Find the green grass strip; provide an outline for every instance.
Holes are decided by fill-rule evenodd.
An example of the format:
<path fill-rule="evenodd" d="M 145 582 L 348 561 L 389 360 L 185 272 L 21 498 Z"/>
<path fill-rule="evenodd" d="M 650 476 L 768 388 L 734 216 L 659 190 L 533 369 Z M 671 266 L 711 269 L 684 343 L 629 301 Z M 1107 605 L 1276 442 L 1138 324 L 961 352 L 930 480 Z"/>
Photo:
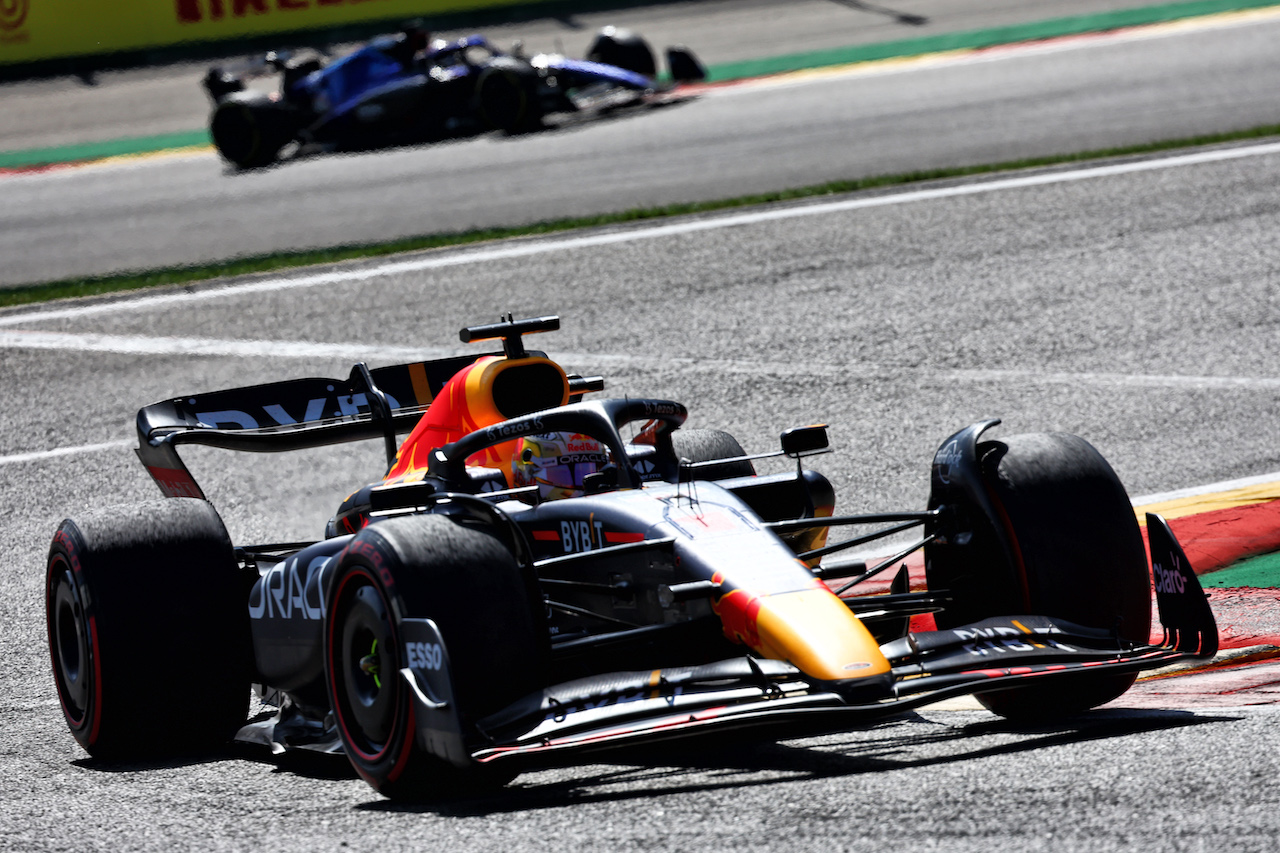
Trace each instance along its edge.
<path fill-rule="evenodd" d="M 55 299 L 88 296 L 282 270 L 306 266 L 530 236 L 548 235 L 572 230 L 723 210 L 732 208 L 819 197 L 949 178 L 956 178 L 1115 157 L 1140 155 L 1180 148 L 1280 136 L 1280 125 L 1269 125 L 1249 130 L 1066 155 L 1052 156 L 987 165 L 927 170 L 903 174 L 836 181 L 802 188 L 727 199 L 631 210 L 594 216 L 553 220 L 526 226 L 423 235 L 383 243 L 353 244 L 324 249 L 235 258 L 201 265 L 145 270 L 107 276 L 77 278 L 51 282 L 0 288 L 0 307 L 37 303 Z"/>
<path fill-rule="evenodd" d="M 1162 23 L 1189 18 L 1277 5 L 1275 0 L 1194 0 L 1185 2 L 1067 17 L 966 32 L 948 33 L 876 44 L 844 47 L 717 65 L 708 69 L 708 79 L 714 82 L 833 66 L 958 50 L 967 50 Z"/>
<path fill-rule="evenodd" d="M 1201 578 L 1202 587 L 1211 588 L 1237 588 L 1242 587 L 1265 588 L 1280 588 L 1280 552 L 1248 559 L 1238 564 L 1207 575 Z"/>
<path fill-rule="evenodd" d="M 867 45 L 845 47 L 716 65 L 708 68 L 708 81 L 720 82 L 824 67 L 966 49 L 973 49 L 1146 25 L 1227 12 L 1277 6 L 1276 0 L 1192 0 L 1183 2 L 1069 17 L 973 31 L 945 34 Z M 152 136 L 111 140 L 79 145 L 0 152 L 0 169 L 20 169 L 211 144 L 207 129 Z"/>

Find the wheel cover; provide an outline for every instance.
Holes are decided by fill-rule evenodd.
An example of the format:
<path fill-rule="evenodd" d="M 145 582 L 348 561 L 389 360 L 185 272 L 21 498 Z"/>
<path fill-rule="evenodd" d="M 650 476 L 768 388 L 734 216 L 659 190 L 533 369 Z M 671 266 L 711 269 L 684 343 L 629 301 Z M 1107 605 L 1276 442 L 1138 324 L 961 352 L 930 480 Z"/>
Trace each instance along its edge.
<path fill-rule="evenodd" d="M 389 607 L 382 591 L 370 575 L 360 569 L 343 579 L 337 597 L 330 639 L 334 710 L 350 746 L 366 759 L 376 760 L 385 752 L 394 734 L 400 702 L 395 632 Z"/>

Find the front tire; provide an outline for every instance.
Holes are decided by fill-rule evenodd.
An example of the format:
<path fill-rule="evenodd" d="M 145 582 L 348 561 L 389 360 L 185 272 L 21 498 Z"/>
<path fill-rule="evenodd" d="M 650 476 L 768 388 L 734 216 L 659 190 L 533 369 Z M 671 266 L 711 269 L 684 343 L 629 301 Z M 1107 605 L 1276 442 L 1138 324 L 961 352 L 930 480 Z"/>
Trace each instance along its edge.
<path fill-rule="evenodd" d="M 651 78 L 656 77 L 657 67 L 653 51 L 644 39 L 629 30 L 608 26 L 600 31 L 588 49 L 586 57 L 589 61 L 612 65 Z"/>
<path fill-rule="evenodd" d="M 982 480 L 994 509 L 994 518 L 974 518 L 970 543 L 926 546 L 926 570 L 930 589 L 950 589 L 955 603 L 935 617 L 939 628 L 950 628 L 990 617 L 1022 613 L 1058 617 L 1083 626 L 1116 631 L 1124 640 L 1141 645 L 1150 640 L 1150 589 L 1145 548 L 1132 506 L 1116 474 L 1098 451 L 1082 438 L 1065 434 L 1027 434 L 977 444 Z M 977 696 L 987 708 L 1006 718 L 1024 719 L 1065 715 L 1095 707 L 1121 695 L 1133 684 L 1137 674 L 1071 676 Z M 1001 534 L 1011 543 L 1012 560 L 1000 542 Z"/>
<path fill-rule="evenodd" d="M 183 497 L 99 512 L 61 523 L 50 548 L 46 578 L 46 613 L 53 672 L 64 716 L 76 740 L 95 758 L 160 758 L 210 751 L 227 742 L 246 718 L 251 666 L 251 648 L 247 604 L 248 585 L 239 570 L 226 529 L 209 503 Z"/>
<path fill-rule="evenodd" d="M 677 459 L 686 459 L 693 463 L 708 462 L 721 459 L 731 459 L 747 455 L 735 437 L 728 433 L 717 429 L 681 429 L 672 433 L 672 445 Z M 692 470 L 692 479 L 710 481 L 755 475 L 755 470 L 751 460 L 739 460 Z"/>
<path fill-rule="evenodd" d="M 390 519 L 366 527 L 342 553 L 327 595 L 325 637 L 327 682 L 331 707 L 348 756 L 357 772 L 382 795 L 399 800 L 425 800 L 502 785 L 510 778 L 480 766 L 458 767 L 417 747 L 413 701 L 398 672 L 405 665 L 401 618 L 428 618 L 436 622 L 448 650 L 457 704 L 465 732 L 474 732 L 474 722 L 545 685 L 550 647 L 532 580 L 493 534 L 445 517 L 428 515 Z"/>

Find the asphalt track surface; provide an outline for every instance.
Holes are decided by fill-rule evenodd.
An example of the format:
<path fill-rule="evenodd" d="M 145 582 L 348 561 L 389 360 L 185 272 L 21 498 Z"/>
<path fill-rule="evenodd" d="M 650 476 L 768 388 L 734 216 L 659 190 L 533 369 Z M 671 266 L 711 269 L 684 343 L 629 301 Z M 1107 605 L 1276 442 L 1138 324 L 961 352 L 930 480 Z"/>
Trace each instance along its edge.
<path fill-rule="evenodd" d="M 1234 146 L 1228 154 L 1144 160 L 1121 169 L 1036 172 L 1014 181 L 957 182 L 763 210 L 753 219 L 679 219 L 666 231 L 632 227 L 415 256 L 129 297 L 0 313 L 0 358 L 6 377 L 0 414 L 0 540 L 8 557 L 0 583 L 0 850 L 334 849 L 581 850 L 609 849 L 882 850 L 1272 850 L 1280 828 L 1280 738 L 1274 706 L 1223 702 L 1128 709 L 1125 697 L 1104 711 L 1041 728 L 1012 727 L 980 711 L 931 710 L 874 729 L 824 738 L 696 751 L 657 751 L 625 762 L 526 774 L 503 794 L 409 809 L 389 805 L 341 770 L 279 764 L 253 752 L 164 766 L 104 765 L 86 758 L 65 730 L 48 672 L 42 612 L 43 555 L 58 520 L 86 509 L 158 496 L 127 446 L 138 405 L 175 394 L 306 375 L 343 376 L 356 358 L 377 365 L 458 351 L 457 329 L 503 312 L 564 315 L 563 331 L 531 340 L 577 370 L 606 374 L 610 393 L 667 396 L 690 404 L 692 425 L 728 428 L 752 451 L 771 448 L 784 427 L 829 421 L 837 452 L 819 461 L 849 511 L 923 506 L 929 458 L 943 436 L 976 419 L 1001 416 L 1005 433 L 1061 429 L 1090 438 L 1136 495 L 1280 470 L 1279 381 L 1274 354 L 1280 308 L 1276 255 L 1280 154 L 1270 147 Z M 314 536 L 350 486 L 378 475 L 381 453 L 374 447 L 245 459 L 214 450 L 192 455 L 192 468 L 240 541 Z M 182 713 L 182 702 L 155 673 L 155 713 Z"/>
<path fill-rule="evenodd" d="M 168 156 L 57 172 L 7 177 L 0 182 L 0 286 L 230 258 L 500 226 L 781 190 L 831 181 L 1100 149 L 1276 123 L 1280 72 L 1272 52 L 1280 24 L 1273 11 L 1192 27 L 1174 26 L 905 64 L 893 63 L 843 76 L 716 89 L 677 105 L 568 126 L 524 139 L 492 136 L 462 142 L 351 156 L 316 157 L 259 173 L 232 173 L 214 154 Z M 837 5 L 828 16 L 851 11 Z"/>
<path fill-rule="evenodd" d="M 1280 316 L 1273 245 L 1280 156 L 1268 149 L 1226 161 L 1177 164 L 1118 174 L 1066 173 L 1040 185 L 960 185 L 935 197 L 885 195 L 876 207 L 795 206 L 797 216 L 731 224 L 709 217 L 683 232 L 613 231 L 611 243 L 530 241 L 397 260 L 399 267 L 351 264 L 324 277 L 284 279 L 5 314 L 4 547 L 10 558 L 0 605 L 4 760 L 2 838 L 15 849 L 105 847 L 235 849 L 267 843 L 288 850 L 451 845 L 458 849 L 735 848 L 984 850 L 994 848 L 1121 850 L 1157 838 L 1162 849 L 1269 849 L 1277 829 L 1277 720 L 1271 707 L 1106 711 L 1050 728 L 1012 728 L 980 712 L 932 711 L 869 732 L 703 753 L 655 751 L 636 763 L 529 773 L 504 795 L 405 810 L 382 803 L 361 782 L 245 756 L 163 767 L 106 766 L 86 759 L 66 733 L 47 672 L 40 597 L 42 558 L 57 519 L 86 507 L 151 498 L 156 490 L 123 444 L 57 456 L 46 451 L 125 441 L 136 405 L 176 393 L 303 375 L 342 375 L 359 356 L 376 365 L 447 350 L 461 325 L 493 317 L 495 304 L 519 314 L 562 312 L 566 328 L 536 341 L 577 369 L 607 373 L 612 393 L 668 396 L 691 404 L 694 425 L 727 427 L 752 450 L 772 447 L 781 428 L 817 421 L 833 423 L 837 453 L 821 461 L 849 510 L 923 505 L 928 459 L 942 436 L 978 418 L 1001 415 L 1008 431 L 1065 430 L 1090 437 L 1136 495 L 1280 469 L 1274 410 L 1280 387 L 1271 350 Z M 240 459 L 214 450 L 194 457 L 193 469 L 241 541 L 313 535 L 350 485 L 379 471 L 378 449 Z M 155 713 L 182 713 L 157 672 Z M 284 480 L 297 500 L 268 502 Z"/>

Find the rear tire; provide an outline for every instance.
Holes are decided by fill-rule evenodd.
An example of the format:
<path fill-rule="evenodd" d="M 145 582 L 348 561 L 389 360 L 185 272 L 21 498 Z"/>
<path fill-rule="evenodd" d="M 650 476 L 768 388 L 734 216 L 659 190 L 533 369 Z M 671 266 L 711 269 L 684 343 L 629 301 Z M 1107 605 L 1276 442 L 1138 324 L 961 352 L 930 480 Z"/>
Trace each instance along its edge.
<path fill-rule="evenodd" d="M 210 123 L 210 131 L 215 147 L 226 160 L 242 169 L 263 167 L 275 161 L 281 149 L 294 138 L 298 128 L 297 110 L 289 105 L 272 100 L 259 93 L 234 93 L 216 105 Z"/>
<path fill-rule="evenodd" d="M 538 75 L 528 64 L 510 57 L 497 57 L 481 71 L 476 84 L 478 110 L 481 119 L 487 127 L 511 134 L 529 132 L 540 128 L 543 116 L 538 98 Z"/>
<path fill-rule="evenodd" d="M 77 740 L 94 758 L 160 758 L 211 751 L 228 741 L 246 718 L 252 663 L 247 604 L 248 585 L 239 570 L 226 529 L 210 504 L 201 500 L 180 498 L 109 510 L 62 522 L 54 538 L 47 563 L 46 602 L 48 637 L 55 680 L 66 722 Z"/>
<path fill-rule="evenodd" d="M 412 699 L 398 674 L 402 666 L 401 618 L 430 618 L 437 624 L 448 652 L 456 699 L 466 732 L 477 720 L 546 685 L 549 650 L 545 621 L 537 606 L 531 580 L 496 536 L 446 517 L 429 515 L 389 519 L 366 527 L 343 551 L 327 594 L 325 637 L 329 701 L 348 756 L 357 772 L 382 795 L 399 800 L 424 800 L 500 786 L 512 777 L 484 766 L 457 767 L 417 747 Z"/>
<path fill-rule="evenodd" d="M 677 459 L 686 459 L 694 463 L 698 463 L 747 455 L 737 440 L 729 433 L 714 429 L 683 429 L 672 433 L 672 443 Z M 692 472 L 692 479 L 708 481 L 755 475 L 755 468 L 750 460 L 742 460 L 696 469 Z"/>
<path fill-rule="evenodd" d="M 935 618 L 940 628 L 950 628 L 994 616 L 1019 614 L 1055 616 L 1083 626 L 1115 631 L 1133 644 L 1150 642 L 1150 586 L 1145 549 L 1133 509 L 1114 471 L 1096 449 L 1079 437 L 1063 434 L 1028 434 L 977 444 L 984 484 L 999 517 L 975 520 L 972 540 L 966 545 L 926 546 L 926 570 L 930 589 L 950 589 L 955 602 Z M 1008 718 L 1024 719 L 1066 715 L 1088 709 L 1117 698 L 1133 684 L 1137 674 L 1072 676 L 1008 690 L 979 694 L 977 698 L 991 711 Z M 1010 566 L 995 530 L 1000 529 L 1012 544 L 1015 558 Z"/>

